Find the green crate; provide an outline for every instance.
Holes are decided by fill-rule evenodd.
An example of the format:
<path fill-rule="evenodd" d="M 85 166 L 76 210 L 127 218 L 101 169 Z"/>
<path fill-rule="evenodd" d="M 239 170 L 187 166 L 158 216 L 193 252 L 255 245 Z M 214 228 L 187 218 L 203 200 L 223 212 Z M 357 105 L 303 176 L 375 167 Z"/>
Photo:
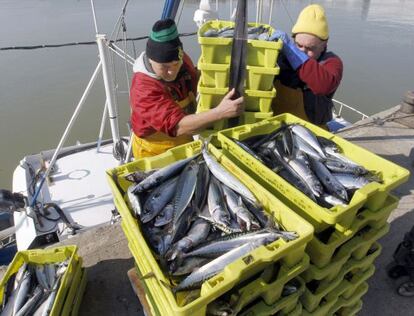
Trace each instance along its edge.
<path fill-rule="evenodd" d="M 86 278 L 86 270 L 81 267 L 81 259 L 79 264 L 73 277 L 72 285 L 68 292 L 64 305 L 62 309 L 61 316 L 72 315 L 77 315 L 79 307 L 80 303 L 83 297 L 87 279 Z"/>
<path fill-rule="evenodd" d="M 252 124 L 272 117 L 274 112 L 249 112 L 245 111 L 240 115 L 239 120 L 239 124 Z M 227 128 L 228 124 L 228 119 L 224 119 L 216 122 L 210 127 L 209 127 L 200 133 L 204 138 L 212 134 L 216 133 L 221 130 Z M 202 98 L 201 98 L 197 108 L 197 114 L 209 110 L 209 108 L 205 107 L 202 102 Z M 217 145 L 219 143 L 216 141 Z"/>
<path fill-rule="evenodd" d="M 302 306 L 303 307 L 302 312 L 302 316 L 323 316 L 330 315 L 329 312 L 331 310 L 338 300 L 338 298 L 333 298 L 335 299 L 329 300 L 324 298 L 324 299 L 321 303 L 317 309 L 311 312 L 306 310 L 306 308 Z"/>
<path fill-rule="evenodd" d="M 389 195 L 386 200 L 384 206 L 381 210 L 375 212 L 365 209 L 357 215 L 350 228 L 343 232 L 336 230 L 332 233 L 327 242 L 323 242 L 316 234 L 307 247 L 306 251 L 309 255 L 313 264 L 320 268 L 323 268 L 331 262 L 332 258 L 337 251 L 339 247 L 352 238 L 362 227 L 369 226 L 373 228 L 380 228 L 385 225 L 390 214 L 398 205 L 399 199 L 393 195 Z"/>
<path fill-rule="evenodd" d="M 270 91 L 250 90 L 245 90 L 244 95 L 244 103 L 246 111 L 259 112 L 272 112 L 272 107 L 271 107 L 273 99 L 276 97 L 276 91 L 274 88 Z M 228 91 L 228 88 L 216 88 L 206 87 L 202 85 L 200 80 L 198 87 L 198 91 L 200 95 L 200 104 L 202 104 L 202 108 L 199 110 L 207 110 L 216 107 L 221 101 L 225 95 Z"/>
<path fill-rule="evenodd" d="M 364 241 L 361 237 L 355 237 L 348 242 L 348 243 L 344 245 L 344 249 L 340 255 L 336 256 L 332 262 L 327 266 L 323 268 L 319 268 L 312 264 L 309 267 L 301 276 L 305 281 L 305 282 L 309 282 L 313 280 L 324 280 L 328 282 L 334 279 L 340 271 L 344 265 L 348 261 L 356 250 L 359 254 L 358 248 L 361 246 L 365 251 L 366 246 L 363 242 L 362 247 L 359 243 Z M 387 232 L 388 228 L 386 225 L 381 229 L 376 231 L 374 235 L 370 241 L 373 240 L 371 245 L 369 247 L 369 254 L 366 250 L 364 257 L 359 260 L 365 260 L 368 265 L 372 263 L 381 252 L 382 248 L 381 245 L 375 242 L 379 237 L 384 235 Z"/>
<path fill-rule="evenodd" d="M 131 183 L 124 179 L 123 175 L 138 170 L 147 170 L 163 167 L 173 162 L 193 155 L 200 152 L 202 145 L 200 141 L 195 141 L 172 149 L 158 156 L 138 160 L 107 171 L 107 178 L 112 190 L 115 204 L 122 218 L 122 227 L 126 234 L 131 251 L 135 259 L 148 294 L 151 298 L 150 302 L 156 309 L 155 315 L 191 315 L 195 313 L 199 315 L 205 315 L 207 305 L 245 280 L 258 273 L 270 265 L 279 262 L 283 265 L 291 267 L 301 262 L 305 255 L 304 250 L 308 241 L 312 238 L 312 226 L 296 214 L 251 179 L 236 165 L 210 143 L 209 150 L 218 160 L 221 164 L 238 178 L 248 187 L 263 205 L 266 211 L 270 214 L 288 230 L 292 230 L 298 232 L 299 238 L 293 241 L 287 242 L 280 239 L 265 247 L 260 247 L 249 254 L 249 262 L 245 261 L 240 258 L 226 267 L 224 271 L 203 283 L 199 297 L 190 303 L 183 305 L 181 298 L 177 301 L 171 290 L 164 285 L 169 283 L 168 278 L 163 274 L 150 249 L 143 238 L 139 224 L 133 217 L 127 204 L 125 192 Z"/>
<path fill-rule="evenodd" d="M 363 260 L 351 260 L 346 263 L 337 276 L 334 280 L 328 281 L 321 281 L 313 292 L 306 286 L 303 294 L 300 299 L 301 303 L 305 307 L 307 311 L 313 311 L 317 309 L 322 299 L 325 297 L 331 299 L 335 297 L 331 295 L 336 295 L 336 297 L 343 295 L 346 298 L 349 297 L 349 291 L 353 291 L 356 287 L 349 287 L 343 290 L 346 295 L 345 295 L 338 293 L 337 289 L 341 283 L 346 282 L 346 285 L 350 285 L 348 281 L 344 280 L 344 277 L 348 274 L 353 272 L 355 279 L 360 278 L 363 282 L 368 278 L 374 274 L 375 268 L 372 264 L 366 268 L 366 262 Z"/>
<path fill-rule="evenodd" d="M 226 64 L 214 64 L 204 63 L 201 58 L 198 63 L 197 68 L 201 71 L 200 82 L 203 87 L 212 88 L 229 88 L 229 81 L 230 65 Z M 280 68 L 276 66 L 270 67 L 266 67 L 246 66 L 246 81 L 245 90 L 255 90 L 268 91 L 274 89 L 273 85 L 274 77 L 279 74 Z"/>
<path fill-rule="evenodd" d="M 87 273 L 86 269 L 82 268 L 82 274 L 79 286 L 77 289 L 77 292 L 73 302 L 72 309 L 70 315 L 73 316 L 77 316 L 82 302 L 83 296 L 87 283 Z"/>
<path fill-rule="evenodd" d="M 69 259 L 68 265 L 67 269 L 61 278 L 61 282 L 55 298 L 55 301 L 49 315 L 54 316 L 62 315 L 61 313 L 65 300 L 67 294 L 72 285 L 72 281 L 77 269 L 80 264 L 80 258 L 77 254 L 77 247 L 73 245 L 68 246 L 58 247 L 53 248 L 28 250 L 17 252 L 14 258 L 8 267 L 0 283 L 0 301 L 2 303 L 5 287 L 9 278 L 18 271 L 21 266 L 25 263 L 40 264 L 53 263 L 62 262 Z"/>
<path fill-rule="evenodd" d="M 293 308 L 293 309 L 285 313 L 284 310 L 283 310 L 276 314 L 278 316 L 301 316 L 303 311 L 302 305 L 299 301 Z"/>
<path fill-rule="evenodd" d="M 204 61 L 204 62 L 212 64 L 230 64 L 231 58 L 232 38 L 208 37 L 203 37 L 203 34 L 209 29 L 213 28 L 234 27 L 234 22 L 213 20 L 205 23 L 198 31 L 198 41 L 201 47 L 201 55 Z M 263 67 L 275 67 L 279 52 L 283 45 L 281 41 L 273 42 L 275 41 L 247 40 L 247 65 Z M 254 23 L 248 23 L 248 26 L 256 26 L 263 25 L 269 27 L 269 36 L 275 30 L 266 24 Z"/>
<path fill-rule="evenodd" d="M 357 315 L 357 314 L 362 308 L 363 304 L 362 300 L 358 300 L 354 305 L 350 306 L 345 306 L 339 309 L 335 312 L 336 315 L 341 316 L 350 316 Z"/>
<path fill-rule="evenodd" d="M 243 307 L 250 304 L 256 300 L 261 299 L 266 305 L 271 305 L 280 300 L 283 288 L 289 281 L 296 277 L 308 267 L 309 263 L 309 258 L 305 255 L 300 263 L 293 266 L 282 265 L 278 270 L 275 281 L 268 281 L 274 272 L 275 267 L 272 265 L 264 269 L 260 277 L 238 290 L 232 290 L 231 295 L 237 302 L 232 308 L 235 315 L 244 308 Z"/>
<path fill-rule="evenodd" d="M 294 279 L 299 282 L 300 286 L 297 292 L 285 297 L 281 297 L 275 302 L 271 304 L 267 304 L 264 300 L 258 300 L 258 302 L 241 311 L 238 315 L 243 316 L 263 316 L 274 315 L 274 314 L 282 316 L 283 315 L 300 315 L 302 308 L 300 303 L 298 303 L 299 298 L 304 288 L 304 282 L 299 278 Z"/>
<path fill-rule="evenodd" d="M 409 176 L 409 171 L 369 151 L 299 118 L 290 114 L 281 114 L 270 119 L 250 125 L 236 127 L 219 132 L 218 137 L 225 154 L 235 161 L 250 175 L 268 190 L 312 224 L 317 233 L 334 225 L 336 230 L 344 231 L 350 228 L 359 210 L 365 208 L 375 211 L 380 210 L 384 205 L 390 191 L 406 181 Z M 380 174 L 383 180 L 382 184 L 373 182 L 356 191 L 348 205 L 344 206 L 339 205 L 328 209 L 318 205 L 304 194 L 238 146 L 231 138 L 243 140 L 252 136 L 269 134 L 280 127 L 282 123 L 293 124 L 300 124 L 308 128 L 317 135 L 328 138 L 336 143 L 343 151 L 345 155 L 363 166 Z"/>
<path fill-rule="evenodd" d="M 340 297 L 333 306 L 329 312 L 330 315 L 332 315 L 338 311 L 339 311 L 346 307 L 352 307 L 358 304 L 358 303 L 361 299 L 362 296 L 367 292 L 369 287 L 367 283 L 365 282 L 364 282 L 358 286 L 354 292 L 354 294 L 351 298 L 347 299 Z M 343 314 L 343 313 L 340 315 L 348 316 L 348 314 Z"/>

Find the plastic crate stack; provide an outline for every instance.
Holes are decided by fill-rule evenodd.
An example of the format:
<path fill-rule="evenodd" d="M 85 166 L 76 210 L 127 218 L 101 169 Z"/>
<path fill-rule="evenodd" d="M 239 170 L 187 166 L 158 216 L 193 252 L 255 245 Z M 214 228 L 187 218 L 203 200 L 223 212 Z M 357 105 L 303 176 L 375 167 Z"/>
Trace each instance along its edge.
<path fill-rule="evenodd" d="M 409 175 L 409 171 L 401 167 L 320 128 L 289 114 L 283 114 L 262 122 L 246 126 L 241 126 L 223 131 L 218 134 L 224 154 L 237 162 L 240 167 L 294 211 L 313 225 L 315 233 L 313 238 L 306 247 L 306 252 L 310 258 L 310 267 L 300 275 L 305 282 L 305 288 L 300 300 L 303 306 L 302 315 L 354 315 L 362 308 L 361 298 L 368 290 L 367 279 L 373 275 L 375 270 L 374 261 L 381 253 L 381 245 L 376 241 L 389 231 L 387 220 L 392 210 L 398 206 L 398 199 L 388 192 L 407 180 Z M 289 124 L 297 123 L 306 126 L 315 134 L 332 140 L 343 150 L 343 154 L 368 169 L 378 171 L 384 183 L 371 182 L 356 192 L 347 206 L 338 206 L 328 209 L 320 206 L 238 146 L 231 138 L 242 140 L 252 136 L 268 134 L 280 127 L 282 122 Z"/>
<path fill-rule="evenodd" d="M 210 304 L 221 301 L 230 305 L 234 315 L 268 315 L 278 313 L 282 315 L 294 313 L 299 316 L 302 311 L 298 301 L 305 288 L 304 282 L 298 276 L 305 271 L 309 264 L 309 258 L 305 253 L 305 249 L 313 234 L 313 229 L 311 225 L 277 199 L 254 181 L 234 163 L 222 154 L 219 150 L 210 143 L 209 151 L 223 166 L 247 186 L 261 203 L 268 214 L 276 219 L 286 230 L 298 232 L 299 238 L 289 242 L 280 239 L 269 245 L 257 248 L 249 254 L 229 264 L 222 272 L 202 283 L 200 294 L 190 301 L 185 299 L 191 292 L 179 292 L 176 296 L 170 287 L 165 285 L 174 282 L 162 271 L 149 246 L 142 235 L 141 227 L 128 205 L 128 199 L 125 192 L 132 183 L 125 179 L 124 175 L 137 171 L 146 171 L 163 167 L 176 161 L 195 155 L 201 151 L 202 144 L 199 140 L 188 144 L 176 147 L 160 155 L 149 158 L 144 158 L 122 166 L 107 171 L 107 178 L 112 189 L 115 204 L 122 218 L 121 224 L 127 238 L 130 250 L 135 259 L 138 276 L 141 280 L 151 310 L 146 311 L 152 315 L 177 315 L 181 316 L 194 315 L 206 315 Z M 288 293 L 285 288 L 293 285 L 296 290 Z"/>
<path fill-rule="evenodd" d="M 282 47 L 282 42 L 249 39 L 247 42 L 248 47 L 247 52 L 247 56 L 245 102 L 245 113 L 240 116 L 239 125 L 254 123 L 273 116 L 271 106 L 272 100 L 276 95 L 276 91 L 273 85 L 274 76 L 279 74 L 279 68 L 276 63 L 279 52 Z M 198 65 L 201 75 L 198 86 L 198 92 L 200 96 L 197 112 L 202 112 L 217 106 L 228 91 L 229 87 L 229 78 L 232 42 L 232 38 L 214 37 L 204 37 L 205 32 L 211 29 L 221 29 L 227 27 L 234 27 L 234 22 L 213 20 L 207 22 L 198 30 L 198 41 L 201 47 L 201 55 Z M 212 128 L 208 130 L 207 134 L 221 130 L 227 127 L 226 120 L 216 122 Z M 269 25 L 263 24 L 249 23 L 248 27 L 257 27 L 261 25 L 268 29 L 268 33 L 270 36 L 274 30 Z"/>
<path fill-rule="evenodd" d="M 0 300 L 2 303 L 4 299 L 5 287 L 9 279 L 15 274 L 24 263 L 41 265 L 45 264 L 58 263 L 66 261 L 68 262 L 67 268 L 62 277 L 56 295 L 53 306 L 48 315 L 55 316 L 68 316 L 66 315 L 76 316 L 78 312 L 83 296 L 87 281 L 85 269 L 82 266 L 82 258 L 77 255 L 77 246 L 66 246 L 44 249 L 40 249 L 21 251 L 17 252 L 13 260 L 10 264 L 0 284 Z"/>

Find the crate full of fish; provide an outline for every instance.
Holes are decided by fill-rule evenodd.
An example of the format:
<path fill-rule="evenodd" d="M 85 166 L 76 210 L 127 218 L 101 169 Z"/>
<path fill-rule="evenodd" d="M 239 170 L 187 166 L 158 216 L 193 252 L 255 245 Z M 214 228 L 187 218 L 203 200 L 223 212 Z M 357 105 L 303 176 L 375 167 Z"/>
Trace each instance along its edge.
<path fill-rule="evenodd" d="M 213 88 L 228 88 L 229 82 L 230 64 L 214 64 L 206 63 L 200 58 L 197 68 L 201 71 L 201 75 L 200 80 L 203 86 Z M 280 69 L 276 64 L 272 67 L 268 67 L 246 66 L 247 72 L 245 90 L 252 90 L 269 91 L 273 89 L 273 83 L 275 75 L 279 75 Z"/>
<path fill-rule="evenodd" d="M 239 124 L 250 124 L 258 122 L 273 117 L 273 112 L 256 112 L 245 111 L 238 117 L 239 121 Z M 207 136 L 222 130 L 228 127 L 228 119 L 223 119 L 218 121 L 217 121 L 200 133 L 202 135 L 206 137 Z M 204 106 L 203 102 L 203 98 L 201 98 L 198 104 L 197 113 L 200 113 L 209 110 L 209 107 Z"/>
<path fill-rule="evenodd" d="M 390 191 L 408 179 L 409 171 L 373 153 L 290 114 L 282 114 L 261 122 L 225 130 L 217 133 L 224 153 L 239 163 L 248 174 L 253 177 L 288 206 L 313 224 L 315 231 L 319 232 L 333 225 L 339 230 L 345 231 L 351 226 L 359 209 L 366 208 L 376 212 L 383 207 Z"/>
<path fill-rule="evenodd" d="M 244 95 L 244 105 L 246 111 L 269 113 L 273 111 L 271 105 L 273 100 L 276 96 L 276 91 L 273 87 L 273 89 L 269 91 L 251 90 L 245 90 Z M 204 110 L 210 109 L 216 107 L 220 103 L 222 99 L 228 92 L 228 88 L 215 88 L 207 87 L 203 86 L 201 80 L 198 85 L 198 91 L 200 95 L 200 100 Z"/>
<path fill-rule="evenodd" d="M 174 148 L 159 156 L 141 159 L 108 171 L 108 178 L 113 192 L 115 204 L 122 217 L 122 224 L 131 249 L 154 309 L 161 315 L 205 315 L 210 308 L 217 308 L 215 301 L 219 301 L 227 308 L 236 313 L 259 296 L 271 303 L 279 299 L 286 284 L 308 267 L 308 258 L 304 251 L 307 243 L 312 237 L 313 230 L 311 225 L 262 188 L 211 144 L 197 141 Z M 255 281 L 258 286 L 250 287 Z"/>
<path fill-rule="evenodd" d="M 73 292 L 73 288 L 78 282 L 75 276 L 77 276 L 81 270 L 81 259 L 77 254 L 77 246 L 66 246 L 47 249 L 21 251 L 17 253 L 8 268 L 0 284 L 1 315 L 68 315 L 72 310 L 73 298 L 71 302 L 67 297 L 68 292 Z M 64 314 L 63 309 L 68 312 Z"/>
<path fill-rule="evenodd" d="M 198 31 L 198 41 L 201 47 L 201 55 L 205 63 L 214 64 L 230 64 L 232 44 L 234 31 L 234 22 L 227 21 L 211 20 L 202 25 Z M 281 41 L 268 41 L 274 30 L 270 25 L 257 23 L 248 23 L 247 58 L 247 66 L 267 67 L 270 68 L 275 67 L 278 55 L 283 45 Z"/>

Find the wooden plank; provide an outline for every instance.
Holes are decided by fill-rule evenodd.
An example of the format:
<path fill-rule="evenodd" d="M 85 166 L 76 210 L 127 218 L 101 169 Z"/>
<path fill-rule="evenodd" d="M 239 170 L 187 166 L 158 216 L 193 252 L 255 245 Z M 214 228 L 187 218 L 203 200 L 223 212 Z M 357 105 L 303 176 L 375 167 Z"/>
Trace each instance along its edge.
<path fill-rule="evenodd" d="M 132 287 L 140 302 L 142 306 L 145 315 L 148 316 L 153 316 L 152 311 L 151 313 L 151 308 L 146 297 L 145 290 L 144 285 L 143 287 L 142 281 L 138 276 L 135 268 L 131 268 L 127 273 L 129 279 Z"/>

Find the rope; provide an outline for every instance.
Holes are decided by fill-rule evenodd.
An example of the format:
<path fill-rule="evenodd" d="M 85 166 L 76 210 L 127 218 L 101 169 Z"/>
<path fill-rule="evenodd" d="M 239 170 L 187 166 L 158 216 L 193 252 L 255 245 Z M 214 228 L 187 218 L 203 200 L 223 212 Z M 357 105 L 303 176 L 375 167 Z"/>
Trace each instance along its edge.
<path fill-rule="evenodd" d="M 91 45 L 96 45 L 96 41 L 84 41 L 82 42 L 73 42 L 58 44 L 46 44 L 26 46 L 14 46 L 2 47 L 1 46 L 0 51 L 15 50 L 28 50 L 48 48 L 56 48 L 72 46 Z M 126 41 L 137 41 L 144 40 L 149 38 L 149 36 L 138 36 L 140 37 L 128 38 L 127 37 Z M 197 34 L 197 32 L 187 32 L 185 33 L 180 33 L 179 36 L 182 37 L 193 36 Z M 113 43 L 124 41 L 124 39 L 116 39 L 118 40 L 112 40 L 108 42 Z"/>
<path fill-rule="evenodd" d="M 183 10 L 185 4 L 185 0 L 183 0 L 182 5 L 181 3 L 181 8 L 178 18 L 177 22 L 177 26 L 179 25 Z"/>
<path fill-rule="evenodd" d="M 286 12 L 286 13 L 288 16 L 290 20 L 292 25 L 294 25 L 294 21 L 290 14 L 288 9 L 287 9 L 286 5 L 283 0 L 281 0 L 281 2 Z"/>

